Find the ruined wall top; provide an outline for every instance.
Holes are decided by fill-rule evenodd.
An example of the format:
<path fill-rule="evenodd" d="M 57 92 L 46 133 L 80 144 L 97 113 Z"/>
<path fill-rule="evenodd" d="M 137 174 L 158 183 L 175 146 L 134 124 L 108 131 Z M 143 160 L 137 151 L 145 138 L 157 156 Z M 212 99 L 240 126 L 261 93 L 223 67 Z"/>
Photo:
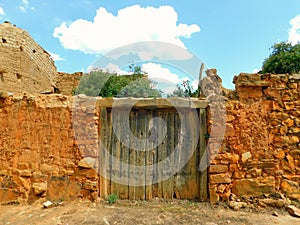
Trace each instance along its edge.
<path fill-rule="evenodd" d="M 8 22 L 4 22 L 3 24 L 0 24 L 0 90 L 3 91 L 15 93 L 26 92 L 34 94 L 39 93 L 53 93 L 57 75 L 56 67 L 49 53 L 36 43 L 25 30 L 20 29 Z"/>
<path fill-rule="evenodd" d="M 276 101 L 284 99 L 284 95 L 287 90 L 290 89 L 293 91 L 293 96 L 295 101 L 299 98 L 300 78 L 300 74 L 291 74 L 293 75 L 285 74 L 252 74 L 242 73 L 237 76 L 235 76 L 233 82 L 235 85 L 236 92 L 239 100 L 242 102 L 251 102 L 261 100 L 276 100 Z"/>

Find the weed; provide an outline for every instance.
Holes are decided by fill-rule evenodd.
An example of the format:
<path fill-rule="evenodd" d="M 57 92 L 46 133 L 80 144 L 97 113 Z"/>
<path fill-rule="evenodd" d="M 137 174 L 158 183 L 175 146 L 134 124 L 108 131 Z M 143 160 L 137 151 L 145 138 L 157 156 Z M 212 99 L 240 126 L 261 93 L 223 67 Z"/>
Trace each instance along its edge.
<path fill-rule="evenodd" d="M 111 204 L 117 203 L 115 202 L 118 200 L 118 196 L 115 194 L 113 193 L 109 195 L 107 199 L 108 203 Z"/>

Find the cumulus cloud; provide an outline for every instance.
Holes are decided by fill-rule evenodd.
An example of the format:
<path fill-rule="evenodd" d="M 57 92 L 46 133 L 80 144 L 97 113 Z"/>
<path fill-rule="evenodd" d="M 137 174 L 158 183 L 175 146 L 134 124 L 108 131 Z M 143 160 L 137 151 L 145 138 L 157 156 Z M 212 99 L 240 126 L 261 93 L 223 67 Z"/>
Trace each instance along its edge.
<path fill-rule="evenodd" d="M 290 42 L 294 45 L 298 43 L 299 41 L 300 43 L 300 15 L 297 16 L 290 20 L 290 23 L 291 27 L 289 31 L 289 42 Z"/>
<path fill-rule="evenodd" d="M 65 59 L 62 58 L 57 54 L 50 52 L 48 52 L 53 60 L 56 61 L 61 61 Z"/>
<path fill-rule="evenodd" d="M 178 24 L 178 15 L 172 6 L 161 6 L 157 8 L 151 7 L 146 7 L 144 8 L 138 5 L 135 5 L 119 10 L 116 16 L 114 15 L 101 6 L 97 11 L 93 21 L 89 21 L 81 19 L 76 20 L 69 24 L 63 22 L 60 26 L 55 28 L 53 36 L 59 39 L 64 48 L 68 49 L 77 50 L 90 54 L 104 54 L 113 49 L 132 43 L 144 41 L 157 41 L 171 43 L 183 47 L 185 46 L 181 39 L 184 38 L 190 38 L 192 34 L 200 31 L 200 27 L 195 24 L 189 25 L 181 23 Z"/>
<path fill-rule="evenodd" d="M 157 83 L 157 87 L 162 91 L 167 94 L 169 94 L 173 93 L 173 91 L 177 89 L 177 84 L 182 83 L 183 79 L 178 76 L 178 74 L 173 73 L 167 68 L 162 67 L 161 64 L 151 63 L 147 63 L 142 65 L 142 71 L 143 71 L 147 73 L 150 80 L 152 80 Z"/>
<path fill-rule="evenodd" d="M 146 63 L 142 65 L 142 71 L 146 72 L 148 75 L 149 79 L 157 80 L 162 79 L 163 79 L 172 83 L 176 85 L 177 83 L 181 82 L 181 81 L 178 75 L 173 73 L 167 68 L 162 67 L 160 64 L 152 63 Z"/>

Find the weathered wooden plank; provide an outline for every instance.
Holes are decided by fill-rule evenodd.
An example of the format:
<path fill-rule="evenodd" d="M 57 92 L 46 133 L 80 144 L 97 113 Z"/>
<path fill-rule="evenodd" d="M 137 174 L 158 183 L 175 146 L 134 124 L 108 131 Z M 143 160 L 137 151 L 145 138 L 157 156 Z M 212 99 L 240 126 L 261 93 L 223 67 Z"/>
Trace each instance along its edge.
<path fill-rule="evenodd" d="M 165 157 L 165 138 L 163 138 L 163 140 L 157 147 L 157 161 L 156 165 L 158 178 L 158 181 L 160 181 L 163 176 L 163 172 L 161 168 L 158 167 L 158 165 Z M 157 185 L 157 197 L 162 198 L 163 198 L 163 182 L 160 182 Z M 160 123 L 159 122 L 157 126 L 158 128 L 158 134 L 161 138 L 163 134 L 163 125 Z M 162 110 L 159 110 L 158 113 L 158 117 L 162 119 L 163 121 L 163 114 Z"/>
<path fill-rule="evenodd" d="M 135 172 L 136 156 L 136 152 L 133 148 L 129 149 L 129 154 L 128 158 L 129 166 L 129 173 L 128 177 L 129 189 L 129 199 L 134 200 L 135 200 L 135 176 L 136 178 Z M 133 135 L 136 135 L 136 114 L 136 110 L 132 110 L 130 113 L 130 128 L 132 132 Z M 131 138 L 130 142 L 131 146 L 135 146 L 135 142 L 134 138 Z"/>
<path fill-rule="evenodd" d="M 196 98 L 191 98 L 187 99 L 187 98 L 174 97 L 174 98 L 167 99 L 163 98 L 98 98 L 96 102 L 96 106 L 99 107 L 115 108 L 120 107 L 129 107 L 133 105 L 134 105 L 134 108 L 160 109 L 173 108 L 175 104 L 177 108 L 206 108 L 208 104 L 208 102 L 209 101 Z"/>
<path fill-rule="evenodd" d="M 129 170 L 128 166 L 129 162 L 129 150 L 130 148 L 124 144 L 121 144 L 121 149 L 120 162 L 121 160 L 120 170 L 121 174 L 120 174 L 122 181 L 123 184 L 120 184 L 120 186 L 119 197 L 123 199 L 128 199 L 129 197 L 129 179 L 128 181 L 129 175 Z M 126 123 L 128 122 L 129 118 L 124 118 L 123 114 L 124 115 L 127 115 L 126 111 L 122 111 L 124 110 L 120 111 L 121 120 L 120 122 L 121 136 L 122 140 L 128 140 L 129 138 L 129 131 L 125 129 L 126 127 Z"/>
<path fill-rule="evenodd" d="M 170 129 L 168 121 L 169 114 L 167 110 L 163 110 L 162 117 L 165 122 L 166 126 L 167 132 L 163 145 L 162 152 L 161 151 L 162 160 L 164 160 L 165 161 L 164 166 L 164 168 L 162 168 L 162 176 L 164 177 L 164 181 L 161 182 L 162 186 L 163 197 L 164 199 L 168 199 L 172 198 L 173 194 L 173 180 L 171 179 L 165 179 L 170 176 L 170 172 L 171 168 L 170 160 L 168 156 L 168 141 L 170 134 Z"/>
<path fill-rule="evenodd" d="M 179 194 L 176 188 L 176 182 L 178 170 L 179 156 L 178 152 L 176 149 L 180 148 L 180 144 L 179 142 L 181 126 L 179 114 L 179 113 L 176 109 L 176 111 L 174 114 L 174 142 L 173 147 L 174 155 L 173 159 L 174 165 L 174 169 L 176 172 L 173 176 L 173 198 L 179 198 Z"/>
<path fill-rule="evenodd" d="M 138 184 L 135 189 L 135 198 L 139 200 L 144 200 L 145 198 L 145 158 L 146 152 L 144 151 L 145 149 L 145 144 L 144 140 L 147 133 L 145 124 L 147 119 L 146 113 L 144 109 L 140 109 L 137 118 L 137 126 L 136 128 L 137 132 L 137 136 L 139 140 L 138 143 L 139 143 L 137 147 L 138 147 L 136 160 L 136 164 L 138 167 L 138 171 L 136 177 Z"/>
<path fill-rule="evenodd" d="M 112 120 L 112 116 L 111 109 L 108 109 L 107 107 L 107 135 L 108 139 L 107 140 L 107 151 L 106 149 L 108 156 L 107 154 L 107 159 L 106 159 L 108 164 L 106 168 L 107 174 L 109 177 L 109 185 L 107 189 L 108 190 L 108 194 L 112 194 L 111 186 L 112 182 L 111 180 L 112 170 L 112 160 L 113 150 L 112 152 L 113 146 L 113 135 Z"/>
<path fill-rule="evenodd" d="M 152 152 L 153 152 L 152 159 L 153 167 L 153 169 L 152 174 L 153 172 L 152 181 L 152 198 L 158 197 L 158 169 L 157 165 L 158 161 L 158 142 L 159 132 L 159 128 L 157 123 L 153 123 L 152 126 L 153 132 L 155 133 L 152 139 L 153 139 L 153 144 L 155 147 Z M 156 110 L 153 110 L 153 117 L 156 118 L 159 116 L 158 113 L 158 109 L 154 109 Z"/>
<path fill-rule="evenodd" d="M 199 135 L 200 135 L 199 139 L 200 157 L 200 161 L 201 161 L 203 157 L 204 161 L 201 162 L 205 162 L 207 163 L 208 159 L 208 156 L 206 150 L 206 138 L 207 130 L 206 115 L 206 111 L 205 109 L 201 109 L 199 110 L 200 124 L 200 130 Z M 199 200 L 202 201 L 207 201 L 208 199 L 208 170 L 207 168 L 202 171 L 200 171 L 199 188 Z"/>
<path fill-rule="evenodd" d="M 154 165 L 155 156 L 156 152 L 155 145 L 155 136 L 156 132 L 153 124 L 150 124 L 151 119 L 153 119 L 155 115 L 155 114 L 154 110 L 147 110 L 147 118 L 145 126 L 146 130 L 145 131 L 147 135 L 146 137 L 148 141 L 147 144 L 147 149 L 148 149 L 145 155 L 145 199 L 148 200 L 152 199 L 152 188 L 153 178 L 154 172 L 151 166 Z M 151 132 L 150 132 L 152 128 L 152 130 L 154 139 L 150 140 Z"/>
<path fill-rule="evenodd" d="M 112 140 L 111 139 L 112 145 L 112 152 L 111 177 L 111 193 L 118 195 L 120 198 L 122 186 L 120 185 L 121 171 L 121 166 L 119 162 L 121 161 L 121 144 L 119 138 L 116 134 L 121 133 L 120 130 L 121 120 L 123 120 L 123 116 L 119 109 L 114 109 L 112 112 L 112 119 L 111 123 L 112 129 L 112 136 L 111 134 Z"/>
<path fill-rule="evenodd" d="M 175 125 L 174 127 L 175 121 L 175 116 L 176 110 L 169 110 L 168 113 L 168 132 L 167 141 L 168 145 L 167 150 L 167 156 L 169 164 L 168 176 L 171 177 L 167 180 L 167 184 L 166 189 L 168 190 L 168 194 L 166 195 L 165 195 L 167 199 L 172 199 L 174 195 L 174 185 L 175 181 L 174 179 L 175 163 L 174 159 L 175 131 Z"/>
<path fill-rule="evenodd" d="M 186 145 L 188 144 L 186 140 L 187 126 L 186 119 L 186 110 L 182 109 L 181 109 L 179 110 L 178 110 L 180 126 L 180 129 L 178 137 L 178 146 L 177 144 L 178 149 L 178 153 L 175 160 L 177 167 L 177 171 L 178 171 L 174 179 L 175 180 L 174 189 L 177 198 L 184 199 L 186 195 L 186 191 L 185 187 L 186 181 L 186 169 L 187 165 L 184 163 L 186 159 L 185 150 L 187 146 Z"/>
<path fill-rule="evenodd" d="M 186 137 L 187 141 L 189 144 L 190 151 L 194 151 L 191 157 L 185 159 L 189 161 L 188 162 L 185 168 L 186 168 L 185 172 L 185 179 L 186 183 L 183 189 L 183 192 L 186 193 L 184 197 L 186 199 L 194 199 L 198 198 L 198 192 L 199 186 L 197 176 L 198 176 L 197 163 L 196 156 L 197 158 L 197 141 L 199 137 L 196 131 L 197 131 L 199 122 L 197 120 L 197 111 L 193 110 L 188 110 L 187 113 L 187 130 L 185 135 L 189 135 Z"/>
<path fill-rule="evenodd" d="M 105 199 L 108 195 L 110 191 L 109 189 L 110 183 L 108 179 L 105 179 L 108 177 L 107 170 L 109 167 L 108 161 L 107 161 L 105 152 L 107 151 L 108 143 L 108 132 L 109 134 L 108 126 L 108 122 L 107 117 L 108 117 L 106 108 L 101 107 L 99 110 L 100 111 L 99 115 L 100 125 L 100 132 L 99 132 L 101 144 L 100 145 L 99 169 L 100 173 L 100 197 Z"/>

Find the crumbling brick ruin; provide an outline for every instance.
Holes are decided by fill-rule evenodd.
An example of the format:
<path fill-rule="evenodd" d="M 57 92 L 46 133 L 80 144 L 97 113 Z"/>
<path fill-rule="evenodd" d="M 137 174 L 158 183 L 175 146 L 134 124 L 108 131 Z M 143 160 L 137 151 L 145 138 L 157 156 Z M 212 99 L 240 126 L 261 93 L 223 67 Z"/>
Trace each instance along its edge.
<path fill-rule="evenodd" d="M 81 72 L 77 72 L 72 74 L 60 72 L 58 72 L 58 75 L 57 80 L 55 86 L 57 94 L 58 93 L 65 95 L 70 95 L 74 94 L 75 91 L 79 84 L 80 80 L 83 75 L 83 73 Z"/>
<path fill-rule="evenodd" d="M 5 24 L 0 24 L 0 87 L 1 91 L 16 93 L 28 92 L 29 93 L 53 93 L 57 74 L 55 65 L 48 52 L 47 52 L 33 40 L 27 32 L 14 26 L 8 22 L 3 23 Z"/>

